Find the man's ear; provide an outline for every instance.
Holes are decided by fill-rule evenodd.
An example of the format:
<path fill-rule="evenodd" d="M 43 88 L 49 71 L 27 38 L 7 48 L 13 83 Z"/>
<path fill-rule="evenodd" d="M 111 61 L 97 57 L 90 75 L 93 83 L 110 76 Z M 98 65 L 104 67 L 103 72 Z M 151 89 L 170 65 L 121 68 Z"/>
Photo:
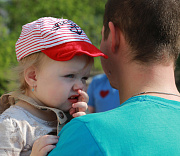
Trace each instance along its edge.
<path fill-rule="evenodd" d="M 37 71 L 35 67 L 32 66 L 28 68 L 24 71 L 24 76 L 26 83 L 30 86 L 36 86 L 37 78 Z"/>
<path fill-rule="evenodd" d="M 112 52 L 116 52 L 118 51 L 122 52 L 129 47 L 124 35 L 121 30 L 117 27 L 116 28 L 112 22 L 109 22 L 109 26 L 111 35 L 111 45 L 112 43 L 111 48 Z"/>
<path fill-rule="evenodd" d="M 111 48 L 112 52 L 115 52 L 119 45 L 120 38 L 119 35 L 119 29 L 117 27 L 116 28 L 112 22 L 109 22 L 109 27 L 111 35 L 111 41 L 112 43 Z"/>

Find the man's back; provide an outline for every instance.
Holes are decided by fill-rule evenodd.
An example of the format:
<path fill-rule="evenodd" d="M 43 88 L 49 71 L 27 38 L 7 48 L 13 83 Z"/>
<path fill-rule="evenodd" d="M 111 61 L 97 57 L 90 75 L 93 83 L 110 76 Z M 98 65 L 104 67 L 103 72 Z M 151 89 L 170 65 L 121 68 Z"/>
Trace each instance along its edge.
<path fill-rule="evenodd" d="M 64 127 L 60 134 L 60 140 L 57 145 L 57 146 L 49 155 L 58 155 L 59 152 L 61 156 L 62 155 L 108 155 L 112 156 L 121 155 L 131 155 L 135 156 L 146 155 L 174 155 L 180 155 L 180 102 L 165 99 L 153 96 L 145 95 L 131 98 L 124 103 L 119 107 L 113 110 L 107 112 L 87 115 L 73 120 L 68 124 Z M 70 143 L 71 145 L 71 149 L 68 149 Z"/>

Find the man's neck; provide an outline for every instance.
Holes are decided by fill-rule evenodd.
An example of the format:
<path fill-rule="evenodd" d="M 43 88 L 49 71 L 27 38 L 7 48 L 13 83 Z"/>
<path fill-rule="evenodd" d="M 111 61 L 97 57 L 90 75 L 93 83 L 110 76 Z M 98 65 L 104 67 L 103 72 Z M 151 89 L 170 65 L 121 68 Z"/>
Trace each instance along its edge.
<path fill-rule="evenodd" d="M 167 66 L 163 65 L 146 66 L 146 67 L 131 63 L 125 70 L 122 71 L 126 71 L 120 76 L 123 76 L 123 81 L 121 85 L 120 83 L 119 89 L 120 99 L 121 103 L 125 102 L 126 100 L 135 95 L 142 92 L 148 92 L 146 91 L 157 92 L 162 92 L 166 93 L 179 94 L 179 93 L 175 84 L 174 72 L 174 68 L 172 64 Z M 152 95 L 157 96 L 173 100 L 175 100 L 179 101 L 180 99 L 179 97 L 167 96 L 167 95 L 152 93 L 148 95 Z"/>

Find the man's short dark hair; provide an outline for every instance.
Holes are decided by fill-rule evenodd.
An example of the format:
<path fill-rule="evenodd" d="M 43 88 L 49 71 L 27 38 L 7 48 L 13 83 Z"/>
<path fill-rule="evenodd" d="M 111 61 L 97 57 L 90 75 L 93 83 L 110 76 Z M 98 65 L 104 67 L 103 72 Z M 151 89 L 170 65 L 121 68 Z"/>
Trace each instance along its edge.
<path fill-rule="evenodd" d="M 113 22 L 115 26 L 121 30 L 124 35 L 126 40 L 129 44 L 132 50 L 133 54 L 133 60 L 135 60 L 146 63 L 157 62 L 162 61 L 167 62 L 172 59 L 175 62 L 179 54 L 180 46 L 180 0 L 108 0 L 105 7 L 104 21 L 103 24 L 105 28 L 104 35 L 105 41 L 109 34 L 109 29 L 108 25 L 109 21 Z"/>

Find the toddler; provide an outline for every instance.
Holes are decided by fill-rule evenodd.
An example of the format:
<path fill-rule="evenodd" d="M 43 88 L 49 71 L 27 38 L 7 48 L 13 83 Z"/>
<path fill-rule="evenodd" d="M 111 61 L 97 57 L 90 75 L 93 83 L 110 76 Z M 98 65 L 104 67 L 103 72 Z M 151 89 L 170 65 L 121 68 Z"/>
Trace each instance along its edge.
<path fill-rule="evenodd" d="M 86 92 L 86 81 L 89 75 L 93 62 L 93 57 L 102 56 L 108 58 L 102 52 L 92 45 L 90 41 L 82 29 L 72 21 L 67 19 L 59 19 L 51 17 L 44 17 L 23 26 L 21 34 L 16 44 L 16 55 L 19 62 L 18 68 L 20 81 L 20 86 L 19 90 L 3 95 L 0 100 L 0 125 L 0 155 L 31 155 L 32 147 L 35 141 L 34 152 L 32 155 L 36 153 L 39 155 L 46 155 L 49 151 L 53 149 L 58 140 L 57 133 L 61 130 L 64 125 L 74 117 L 84 115 L 87 108 L 88 96 Z M 46 135 L 48 134 L 56 134 L 54 135 Z"/>

